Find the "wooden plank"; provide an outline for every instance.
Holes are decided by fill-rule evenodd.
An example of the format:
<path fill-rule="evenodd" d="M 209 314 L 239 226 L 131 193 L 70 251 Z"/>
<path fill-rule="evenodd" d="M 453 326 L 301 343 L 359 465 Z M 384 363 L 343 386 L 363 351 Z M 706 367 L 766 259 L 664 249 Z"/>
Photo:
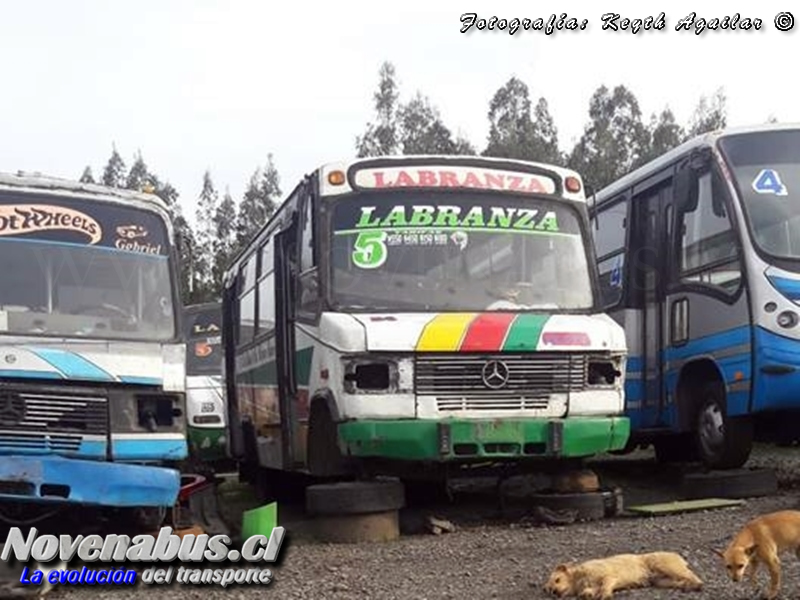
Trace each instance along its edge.
<path fill-rule="evenodd" d="M 625 507 L 626 511 L 640 514 L 653 516 L 670 514 L 674 514 L 741 506 L 745 504 L 745 500 L 738 500 L 714 498 L 700 499 L 647 505 L 631 506 Z"/>

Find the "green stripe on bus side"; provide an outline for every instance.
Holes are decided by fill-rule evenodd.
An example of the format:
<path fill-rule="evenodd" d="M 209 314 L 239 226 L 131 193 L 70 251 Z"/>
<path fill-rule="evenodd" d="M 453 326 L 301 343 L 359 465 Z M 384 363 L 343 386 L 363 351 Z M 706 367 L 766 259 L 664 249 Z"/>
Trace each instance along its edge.
<path fill-rule="evenodd" d="M 550 315 L 542 315 L 521 313 L 517 316 L 513 322 L 507 335 L 501 351 L 534 351 L 537 349 L 541 333 Z"/>
<path fill-rule="evenodd" d="M 250 370 L 240 372 L 237 377 L 237 383 L 244 384 L 277 387 L 277 364 L 275 360 L 271 360 Z M 300 350 L 295 353 L 295 369 L 298 386 L 308 386 L 310 382 L 311 367 L 314 349 L 312 345 L 308 347 Z"/>

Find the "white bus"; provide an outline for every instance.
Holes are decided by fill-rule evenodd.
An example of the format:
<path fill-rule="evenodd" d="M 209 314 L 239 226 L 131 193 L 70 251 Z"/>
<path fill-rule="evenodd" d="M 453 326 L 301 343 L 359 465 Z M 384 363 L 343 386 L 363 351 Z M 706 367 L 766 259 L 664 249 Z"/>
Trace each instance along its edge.
<path fill-rule="evenodd" d="M 660 460 L 701 460 L 713 468 L 736 468 L 747 462 L 754 439 L 779 441 L 786 435 L 798 436 L 795 418 L 800 408 L 800 317 L 800 126 L 766 125 L 713 132 L 689 141 L 618 180 L 598 193 L 591 211 L 605 309 L 625 328 L 630 353 L 626 384 L 626 414 L 630 417 L 632 432 L 628 450 L 652 443 Z"/>
<path fill-rule="evenodd" d="M 185 412 L 185 352 L 180 325 L 178 262 L 171 221 L 166 206 L 157 196 L 39 176 L 1 174 L 0 179 L 0 433 L 0 518 L 13 522 L 6 503 L 51 507 L 90 506 L 132 510 L 123 512 L 155 526 L 176 501 L 181 482 L 177 464 L 187 456 Z"/>
<path fill-rule="evenodd" d="M 217 302 L 184 306 L 184 329 L 187 346 L 187 382 L 186 387 L 188 434 L 190 453 L 201 461 L 214 461 L 226 458 L 226 405 L 222 377 L 221 304 Z"/>
<path fill-rule="evenodd" d="M 223 335 L 231 449 L 247 474 L 263 468 L 336 476 L 372 469 L 417 474 L 426 466 L 441 468 L 466 464 L 579 458 L 625 447 L 629 423 L 623 415 L 624 331 L 600 309 L 583 185 L 578 173 L 550 165 L 478 157 L 404 156 L 323 165 L 304 178 L 232 263 L 226 273 L 223 300 Z"/>

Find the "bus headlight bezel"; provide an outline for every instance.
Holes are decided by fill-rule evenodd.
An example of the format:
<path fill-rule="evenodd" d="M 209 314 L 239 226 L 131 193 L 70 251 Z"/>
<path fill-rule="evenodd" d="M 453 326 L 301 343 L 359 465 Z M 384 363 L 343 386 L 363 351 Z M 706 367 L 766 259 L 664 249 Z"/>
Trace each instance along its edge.
<path fill-rule="evenodd" d="M 343 388 L 347 394 L 379 394 L 394 393 L 398 390 L 399 374 L 397 361 L 392 359 L 369 357 L 351 357 L 344 360 Z"/>
<path fill-rule="evenodd" d="M 790 329 L 798 325 L 798 322 L 800 322 L 800 318 L 794 311 L 790 310 L 785 310 L 776 315 L 776 322 L 778 326 L 784 329 Z"/>

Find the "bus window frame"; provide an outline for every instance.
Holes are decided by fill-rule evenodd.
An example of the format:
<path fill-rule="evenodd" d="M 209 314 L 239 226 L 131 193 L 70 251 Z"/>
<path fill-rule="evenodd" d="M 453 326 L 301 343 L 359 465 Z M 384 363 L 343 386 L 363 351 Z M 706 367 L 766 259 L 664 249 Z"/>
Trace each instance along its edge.
<path fill-rule="evenodd" d="M 260 255 L 257 248 L 249 251 L 242 260 L 237 273 L 235 285 L 236 285 L 236 320 L 235 337 L 237 347 L 246 345 L 254 341 L 257 336 L 258 328 L 258 288 L 260 261 Z M 253 330 L 248 339 L 244 340 L 242 336 L 242 298 L 253 292 Z M 254 269 L 255 273 L 251 287 L 244 288 L 246 277 L 246 271 L 254 260 L 255 262 Z"/>
<path fill-rule="evenodd" d="M 298 268 L 297 277 L 295 281 L 295 317 L 297 321 L 312 325 L 317 324 L 324 306 L 324 298 L 323 287 L 320 275 L 320 258 L 326 254 L 321 251 L 320 243 L 322 239 L 320 235 L 320 197 L 318 191 L 318 178 L 314 178 L 314 185 L 307 178 L 304 182 L 301 193 L 298 199 L 298 225 L 297 246 Z M 303 256 L 309 218 L 310 220 L 311 254 L 311 265 L 303 270 Z M 302 298 L 304 289 L 311 289 L 313 295 L 309 302 L 304 304 Z"/>
<path fill-rule="evenodd" d="M 682 237 L 683 218 L 686 213 L 695 212 L 700 205 L 689 210 L 684 199 L 673 196 L 673 221 L 672 234 L 670 242 L 672 258 L 670 265 L 667 293 L 671 294 L 688 293 L 692 292 L 710 296 L 729 305 L 734 305 L 747 290 L 747 274 L 746 257 L 739 220 L 736 215 L 733 197 L 720 167 L 716 160 L 710 161 L 697 170 L 687 163 L 691 158 L 687 156 L 675 165 L 675 175 L 682 168 L 692 169 L 691 175 L 698 183 L 701 176 L 708 175 L 710 179 L 712 194 L 718 190 L 722 195 L 721 199 L 732 234 L 740 275 L 739 282 L 735 290 L 729 291 L 718 285 L 699 282 L 682 281 L 682 278 L 688 275 L 705 273 L 725 264 L 734 264 L 732 260 L 714 262 L 701 267 L 684 271 L 681 267 Z M 675 188 L 673 178 L 673 193 Z"/>
<path fill-rule="evenodd" d="M 595 254 L 595 262 L 597 266 L 598 290 L 600 304 L 603 311 L 612 311 L 626 306 L 629 287 L 627 279 L 629 271 L 628 252 L 631 241 L 631 222 L 632 186 L 600 204 L 593 206 L 589 211 L 590 227 L 592 238 L 592 247 Z M 594 232 L 598 230 L 599 223 L 597 217 L 603 210 L 609 210 L 620 204 L 625 204 L 624 229 L 622 246 L 616 250 L 609 252 L 602 256 L 596 254 L 597 249 L 594 239 Z M 602 294 L 602 280 L 600 272 L 600 263 L 613 259 L 621 255 L 623 259 L 619 296 L 614 303 L 606 304 Z"/>
<path fill-rule="evenodd" d="M 571 315 L 589 315 L 605 312 L 600 292 L 600 281 L 595 252 L 588 203 L 584 200 L 575 200 L 554 194 L 534 194 L 495 190 L 479 189 L 480 194 L 495 195 L 499 198 L 512 198 L 520 200 L 541 200 L 562 203 L 570 210 L 574 211 L 581 234 L 593 298 L 592 305 L 582 309 L 543 310 L 544 313 Z M 320 226 L 324 226 L 322 240 L 324 247 L 324 264 L 320 265 L 325 280 L 324 295 L 324 310 L 342 312 L 335 305 L 332 297 L 333 291 L 331 283 L 332 274 L 331 263 L 327 259 L 331 256 L 332 244 L 333 217 L 337 203 L 359 196 L 367 196 L 372 193 L 389 194 L 404 194 L 417 188 L 397 188 L 365 189 L 330 197 L 323 202 L 324 208 L 320 215 Z M 420 188 L 419 192 L 428 193 L 433 192 L 443 195 L 458 195 L 468 191 L 472 188 Z M 375 309 L 365 308 L 358 311 L 366 313 L 384 313 L 385 309 Z M 447 311 L 436 310 L 443 313 L 461 313 L 461 308 Z M 541 174 L 544 171 L 534 171 Z"/>

